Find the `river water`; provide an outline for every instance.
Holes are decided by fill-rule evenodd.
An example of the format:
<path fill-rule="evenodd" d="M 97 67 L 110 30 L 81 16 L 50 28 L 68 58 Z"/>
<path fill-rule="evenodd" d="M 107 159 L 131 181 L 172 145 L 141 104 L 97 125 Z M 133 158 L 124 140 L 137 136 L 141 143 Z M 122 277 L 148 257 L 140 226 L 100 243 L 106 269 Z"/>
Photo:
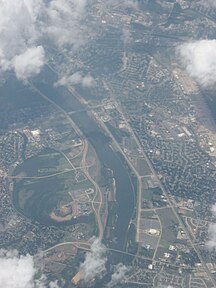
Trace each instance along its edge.
<path fill-rule="evenodd" d="M 114 240 L 113 248 L 124 250 L 124 244 L 127 233 L 129 223 L 132 217 L 134 209 L 135 201 L 134 191 L 131 177 L 129 173 L 129 169 L 119 155 L 112 148 L 110 144 L 110 139 L 107 138 L 98 124 L 86 111 L 71 114 L 70 116 L 94 148 L 99 159 L 102 165 L 112 170 L 116 186 L 117 214 L 117 218 L 114 229 Z M 64 88 L 54 88 L 53 86 L 56 76 L 48 67 L 43 74 L 39 78 L 34 81 L 34 85 L 43 93 L 61 107 L 67 112 L 84 110 L 86 108 L 79 101 L 79 100 Z M 6 84 L 1 88 L 3 95 L 12 94 L 24 103 L 26 100 L 21 98 L 24 92 L 37 102 L 41 96 L 34 94 L 36 93 L 30 90 L 25 86 L 23 89 L 15 89 L 18 84 L 13 87 L 13 93 L 8 93 L 6 87 L 10 87 Z M 41 102 L 45 102 L 42 98 Z M 32 102 L 28 104 L 31 106 Z M 17 100 L 13 101 L 17 103 Z"/>
<path fill-rule="evenodd" d="M 113 175 L 115 179 L 116 189 L 116 199 L 118 204 L 117 211 L 117 219 L 115 229 L 116 244 L 114 245 L 119 249 L 123 249 L 129 222 L 132 216 L 134 207 L 134 195 L 132 181 L 128 169 L 124 164 L 116 152 L 113 151 L 108 140 L 101 132 L 99 127 L 94 120 L 89 117 L 86 112 L 83 112 L 78 114 L 74 114 L 73 119 L 76 124 L 77 124 L 94 148 L 101 163 L 113 171 Z"/>
<path fill-rule="evenodd" d="M 79 128 L 94 148 L 99 160 L 100 160 L 101 164 L 113 171 L 113 175 L 115 179 L 116 188 L 117 212 L 117 220 L 114 229 L 115 240 L 116 240 L 114 245 L 116 249 L 123 249 L 129 223 L 132 217 L 134 211 L 135 201 L 134 188 L 132 182 L 131 176 L 129 173 L 129 169 L 119 155 L 112 148 L 110 144 L 110 139 L 107 138 L 98 124 L 86 111 L 82 111 L 86 108 L 81 104 L 79 100 L 64 88 L 58 88 L 60 89 L 53 88 L 54 75 L 52 71 L 48 70 L 46 73 L 46 79 L 49 84 L 38 82 L 39 83 L 34 83 L 40 91 L 54 101 L 67 112 L 76 111 L 81 111 L 83 112 L 73 113 L 70 116 L 71 118 Z"/>

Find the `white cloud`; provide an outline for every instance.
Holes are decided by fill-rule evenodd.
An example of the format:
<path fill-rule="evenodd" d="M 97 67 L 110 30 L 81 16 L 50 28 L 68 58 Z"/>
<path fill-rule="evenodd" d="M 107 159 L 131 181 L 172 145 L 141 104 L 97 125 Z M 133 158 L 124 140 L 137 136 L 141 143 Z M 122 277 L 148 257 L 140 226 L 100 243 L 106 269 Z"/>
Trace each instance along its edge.
<path fill-rule="evenodd" d="M 86 0 L 51 0 L 46 9 L 47 13 L 47 26 L 44 28 L 49 37 L 52 39 L 57 46 L 61 47 L 68 44 L 72 45 L 76 48 L 80 46 L 80 45 L 84 43 L 84 38 L 83 40 L 84 34 L 83 27 L 81 27 L 80 22 L 83 18 L 87 2 Z"/>
<path fill-rule="evenodd" d="M 216 248 L 216 223 L 211 223 L 210 225 L 209 223 L 208 234 L 208 238 L 209 238 L 207 242 L 206 243 L 207 248 L 211 250 Z"/>
<path fill-rule="evenodd" d="M 80 72 L 75 72 L 75 73 L 69 76 L 64 76 L 55 83 L 56 88 L 57 87 L 59 86 L 74 85 L 78 84 L 82 82 L 82 76 Z"/>
<path fill-rule="evenodd" d="M 89 74 L 88 74 L 84 76 L 83 77 L 81 72 L 75 72 L 75 73 L 69 76 L 64 76 L 57 81 L 54 85 L 56 87 L 60 86 L 75 85 L 80 84 L 84 87 L 89 87 L 87 88 L 94 86 L 95 82 L 94 78 Z"/>
<path fill-rule="evenodd" d="M 14 57 L 13 62 L 14 70 L 16 74 L 16 76 L 19 80 L 23 80 L 24 82 L 28 79 L 39 74 L 45 62 L 45 54 L 44 50 L 42 46 L 38 46 L 38 47 L 29 48 L 29 49 L 24 52 L 24 53 Z"/>
<path fill-rule="evenodd" d="M 36 283 L 34 280 L 35 274 L 37 273 L 37 269 L 34 266 L 33 258 L 29 255 L 25 256 L 19 256 L 17 252 L 15 251 L 10 251 L 0 250 L 0 287 L 9 288 L 31 288 L 35 287 L 40 288 L 45 288 L 43 280 L 39 281 Z"/>
<path fill-rule="evenodd" d="M 137 9 L 138 9 L 138 2 L 135 0 L 125 0 L 124 3 L 126 5 L 132 8 Z"/>
<path fill-rule="evenodd" d="M 216 7 L 216 1 L 214 0 L 202 0 L 198 2 L 200 4 L 206 7 Z"/>
<path fill-rule="evenodd" d="M 49 288 L 59 288 L 59 286 L 57 282 L 57 280 L 55 281 L 53 281 L 49 283 Z"/>
<path fill-rule="evenodd" d="M 98 277 L 106 271 L 106 266 L 105 266 L 107 261 L 106 252 L 106 247 L 96 238 L 92 244 L 91 247 L 91 251 L 87 252 L 85 260 L 80 266 L 80 271 L 83 273 L 84 277 L 84 281 L 87 282 L 91 280 L 95 277 Z"/>
<path fill-rule="evenodd" d="M 44 42 L 50 39 L 52 45 L 57 47 L 70 46 L 71 49 L 76 48 L 85 42 L 85 36 L 86 34 L 83 29 L 83 25 L 79 25 L 84 18 L 85 10 L 87 0 L 36 0 L 0 0 L 0 70 L 2 71 L 15 70 L 16 74 L 20 79 L 25 79 L 31 77 L 39 73 L 44 63 L 44 50 L 42 46 Z M 33 53 L 33 58 L 34 62 L 32 64 L 31 53 Z M 21 65 L 22 60 L 25 62 Z"/>
<path fill-rule="evenodd" d="M 88 74 L 89 75 L 84 76 L 82 80 L 82 85 L 85 87 L 90 87 L 94 86 L 95 82 L 93 77 L 92 76 Z"/>
<path fill-rule="evenodd" d="M 123 36 L 122 34 L 123 38 L 124 45 L 125 45 L 129 43 L 130 43 L 132 38 L 131 39 L 131 34 L 129 30 L 124 28 L 123 31 Z"/>
<path fill-rule="evenodd" d="M 28 48 L 33 47 L 35 42 L 39 35 L 37 28 L 38 17 L 42 8 L 42 3 L 40 0 L 38 1 L 31 0 L 27 1 L 23 0 L 0 0 L 0 60 L 0 66 L 1 70 L 6 70 L 14 68 L 12 64 L 14 57 L 24 53 Z"/>
<path fill-rule="evenodd" d="M 128 268 L 124 265 L 121 263 L 120 263 L 115 267 L 115 271 L 112 275 L 110 283 L 109 282 L 108 287 L 112 287 L 118 283 L 122 280 L 124 279 L 126 273 L 128 272 Z"/>
<path fill-rule="evenodd" d="M 216 40 L 202 40 L 180 45 L 177 49 L 178 54 L 180 57 L 185 68 L 189 75 L 197 81 L 201 86 L 206 87 L 210 87 L 216 84 Z"/>
<path fill-rule="evenodd" d="M 216 202 L 212 207 L 212 209 L 211 210 L 213 215 L 216 216 Z"/>
<path fill-rule="evenodd" d="M 86 42 L 88 38 L 96 33 L 91 27 L 91 23 L 86 23 L 87 15 L 87 6 L 90 1 L 84 0 L 0 0 L 0 72 L 5 71 L 14 71 L 14 65 L 18 60 L 16 59 L 22 59 L 23 55 L 27 56 L 27 51 L 36 47 L 42 47 L 44 43 L 52 45 L 59 49 L 67 48 L 70 51 L 78 48 Z M 121 0 L 117 1 L 111 0 L 106 0 L 103 5 L 129 7 L 138 8 L 138 0 Z M 30 64 L 30 59 L 26 57 L 25 67 L 30 73 L 24 73 L 24 78 L 32 77 L 36 74 Z M 83 79 L 83 85 L 87 87 L 93 83 L 92 78 L 88 77 Z M 93 0 L 92 3 L 97 3 L 99 0 Z M 20 72 L 15 74 L 20 76 Z M 36 71 L 40 72 L 39 67 Z"/>
<path fill-rule="evenodd" d="M 174 288 L 174 287 L 170 285 L 166 286 L 168 285 L 160 285 L 160 284 L 155 288 Z"/>
<path fill-rule="evenodd" d="M 106 3 L 106 4 L 111 5 L 117 6 L 122 5 L 123 7 L 127 7 L 135 9 L 138 9 L 138 1 L 136 0 L 118 0 L 120 1 L 112 0 L 107 0 Z"/>
<path fill-rule="evenodd" d="M 59 288 L 57 281 L 48 283 L 47 285 L 47 280 L 44 274 L 41 275 L 40 278 L 36 277 L 36 276 L 39 271 L 35 266 L 34 261 L 32 256 L 28 255 L 24 256 L 20 255 L 16 250 L 8 251 L 1 249 L 0 252 L 0 287 L 9 288 L 45 288 L 48 286 L 50 288 Z"/>

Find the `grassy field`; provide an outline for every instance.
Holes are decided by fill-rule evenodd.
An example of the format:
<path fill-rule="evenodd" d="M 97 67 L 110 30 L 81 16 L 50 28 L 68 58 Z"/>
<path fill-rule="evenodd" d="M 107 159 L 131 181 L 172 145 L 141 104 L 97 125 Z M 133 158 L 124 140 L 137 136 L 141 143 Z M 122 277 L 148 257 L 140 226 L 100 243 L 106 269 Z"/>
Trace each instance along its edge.
<path fill-rule="evenodd" d="M 142 182 L 142 204 L 143 202 L 142 208 L 146 208 L 161 207 L 165 207 L 166 205 L 166 203 L 162 197 L 161 199 L 162 194 L 162 190 L 159 187 L 151 188 L 148 187 L 147 179 L 143 177 Z"/>
<path fill-rule="evenodd" d="M 141 211 L 141 218 L 145 218 L 149 219 L 155 217 L 157 215 L 154 211 L 150 210 L 152 211 Z"/>
<path fill-rule="evenodd" d="M 63 155 L 56 151 L 49 149 L 45 149 L 43 152 L 36 156 L 26 160 L 26 161 L 15 169 L 14 176 L 25 177 L 18 179 L 14 179 L 14 191 L 13 196 L 14 204 L 18 211 L 19 211 L 27 217 L 42 223 L 46 223 L 51 221 L 49 215 L 51 212 L 59 203 L 64 204 L 71 202 L 72 199 L 68 192 L 75 190 L 85 189 L 91 187 L 91 183 L 85 178 L 83 174 L 80 174 L 79 181 L 77 183 L 75 171 L 71 171 L 71 167 Z M 29 176 L 30 178 L 24 178 Z"/>
<path fill-rule="evenodd" d="M 59 175 L 59 176 L 40 179 L 28 180 L 24 179 L 17 184 L 15 180 L 14 203 L 17 209 L 21 211 L 24 215 L 40 222 L 47 222 L 49 219 L 49 215 L 53 209 L 57 206 L 59 202 L 68 203 L 71 199 L 65 186 L 65 175 Z M 67 173 L 68 178 L 73 178 L 72 172 Z"/>
<path fill-rule="evenodd" d="M 160 219 L 162 226 L 162 234 L 160 244 L 162 246 L 165 248 L 168 248 L 169 246 L 170 245 L 176 243 L 176 239 L 178 230 L 178 225 L 179 223 L 176 217 L 173 213 L 171 209 L 172 208 L 164 208 L 166 209 L 157 210 L 157 213 Z"/>
<path fill-rule="evenodd" d="M 138 244 L 136 242 L 136 226 L 132 223 L 131 223 L 128 230 L 127 237 L 126 250 L 128 253 L 135 254 L 137 253 Z"/>
<path fill-rule="evenodd" d="M 60 172 L 66 171 L 72 168 L 66 159 L 60 152 L 50 149 L 44 149 L 41 153 L 36 156 L 33 157 L 28 159 L 14 170 L 14 176 L 38 177 L 41 177 L 54 174 Z"/>
<path fill-rule="evenodd" d="M 143 176 L 150 175 L 152 173 L 147 162 L 144 158 L 138 158 L 137 161 L 137 169 L 140 175 Z"/>

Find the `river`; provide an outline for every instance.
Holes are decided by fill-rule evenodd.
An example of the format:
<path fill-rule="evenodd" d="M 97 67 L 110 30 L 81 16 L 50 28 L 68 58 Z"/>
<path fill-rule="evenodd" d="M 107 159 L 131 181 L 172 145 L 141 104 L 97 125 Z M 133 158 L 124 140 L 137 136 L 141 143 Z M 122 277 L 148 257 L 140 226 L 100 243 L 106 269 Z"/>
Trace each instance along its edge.
<path fill-rule="evenodd" d="M 104 133 L 97 122 L 85 112 L 85 108 L 76 97 L 70 93 L 64 88 L 54 88 L 53 84 L 56 80 L 56 75 L 47 67 L 41 75 L 34 81 L 34 85 L 43 93 L 67 112 L 76 111 L 83 111 L 83 112 L 72 113 L 70 116 L 94 148 L 101 164 L 113 171 L 113 175 L 115 179 L 116 189 L 117 211 L 117 218 L 114 229 L 114 239 L 113 248 L 122 250 L 124 248 L 124 244 L 126 237 L 129 223 L 132 217 L 134 211 L 135 201 L 134 191 L 131 176 L 129 172 L 129 169 L 122 159 L 112 148 L 110 143 L 110 139 L 105 136 Z M 35 102 L 41 102 L 43 107 L 45 103 L 42 98 L 26 86 L 24 86 L 15 79 L 12 86 L 8 83 L 12 83 L 9 79 L 0 89 L 3 96 L 18 109 L 21 107 L 27 106 L 34 107 Z"/>
<path fill-rule="evenodd" d="M 134 190 L 131 177 L 129 173 L 129 169 L 119 155 L 112 148 L 110 144 L 110 139 L 107 138 L 98 124 L 93 118 L 89 116 L 87 112 L 83 111 L 85 108 L 76 97 L 63 88 L 55 89 L 52 84 L 39 83 L 34 83 L 40 91 L 54 101 L 67 112 L 74 111 L 81 111 L 83 112 L 73 113 L 70 116 L 94 148 L 99 159 L 102 165 L 112 170 L 116 185 L 116 199 L 118 204 L 117 211 L 117 220 L 114 228 L 115 242 L 115 249 L 123 249 L 127 233 L 129 223 L 132 217 L 134 211 L 135 201 Z M 55 77 L 50 70 L 45 73 L 48 74 L 49 82 L 53 83 L 53 78 Z"/>

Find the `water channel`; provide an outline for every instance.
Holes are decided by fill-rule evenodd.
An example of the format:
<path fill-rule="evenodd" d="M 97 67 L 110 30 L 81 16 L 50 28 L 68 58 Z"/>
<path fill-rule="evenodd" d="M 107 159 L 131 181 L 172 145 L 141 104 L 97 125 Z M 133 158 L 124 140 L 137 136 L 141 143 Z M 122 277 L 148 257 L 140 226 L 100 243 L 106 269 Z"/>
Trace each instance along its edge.
<path fill-rule="evenodd" d="M 129 172 L 129 169 L 117 152 L 113 151 L 110 140 L 104 133 L 97 122 L 85 111 L 83 111 L 86 107 L 74 96 L 64 88 L 54 88 L 53 84 L 56 76 L 50 69 L 46 69 L 44 76 L 46 81 L 41 81 L 40 77 L 33 83 L 42 93 L 48 97 L 67 112 L 76 111 L 81 111 L 83 112 L 72 113 L 70 116 L 94 148 L 101 164 L 113 171 L 113 175 L 115 179 L 116 189 L 117 211 L 117 218 L 114 230 L 114 248 L 119 249 L 123 249 L 125 240 L 127 234 L 128 226 L 133 214 L 135 205 L 134 188 L 132 182 L 132 178 Z M 34 94 L 30 89 L 28 92 Z M 34 97 L 39 97 L 39 95 L 34 95 Z M 21 93 L 16 90 L 17 94 Z M 27 90 L 25 86 L 25 92 Z"/>
<path fill-rule="evenodd" d="M 112 170 L 116 186 L 116 199 L 118 204 L 117 211 L 117 220 L 114 228 L 115 242 L 115 248 L 119 249 L 123 249 L 129 223 L 133 215 L 135 203 L 134 188 L 132 183 L 132 179 L 127 166 L 118 154 L 118 153 L 113 150 L 110 144 L 110 140 L 104 134 L 98 123 L 85 111 L 84 111 L 86 107 L 74 96 L 63 88 L 57 89 L 53 88 L 53 85 L 39 83 L 37 85 L 38 89 L 52 100 L 67 112 L 76 111 L 81 111 L 83 112 L 74 113 L 70 114 L 70 117 L 79 128 L 94 148 L 99 159 L 102 165 Z M 51 71 L 50 70 L 46 72 L 46 78 L 48 72 L 49 78 L 49 82 L 53 83 L 54 79 Z"/>

